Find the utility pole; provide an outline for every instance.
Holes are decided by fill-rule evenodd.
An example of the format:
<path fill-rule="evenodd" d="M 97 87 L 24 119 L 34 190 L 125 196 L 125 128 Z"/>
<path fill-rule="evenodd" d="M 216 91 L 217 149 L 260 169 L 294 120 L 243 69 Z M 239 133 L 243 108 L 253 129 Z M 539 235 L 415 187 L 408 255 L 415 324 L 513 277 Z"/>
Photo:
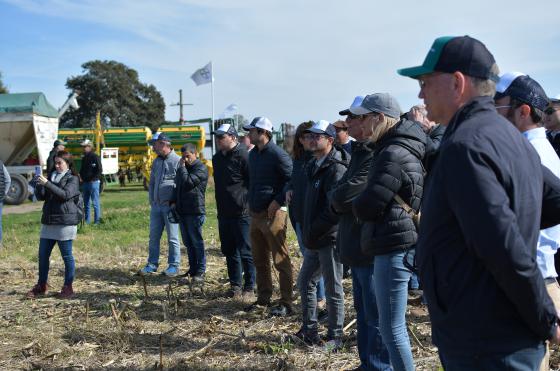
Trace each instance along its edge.
<path fill-rule="evenodd" d="M 170 104 L 170 106 L 179 106 L 180 110 L 180 117 L 179 121 L 180 125 L 183 125 L 185 121 L 184 119 L 183 112 L 183 106 L 193 106 L 193 104 L 189 103 L 183 103 L 182 90 L 181 88 L 179 91 L 179 103 Z"/>

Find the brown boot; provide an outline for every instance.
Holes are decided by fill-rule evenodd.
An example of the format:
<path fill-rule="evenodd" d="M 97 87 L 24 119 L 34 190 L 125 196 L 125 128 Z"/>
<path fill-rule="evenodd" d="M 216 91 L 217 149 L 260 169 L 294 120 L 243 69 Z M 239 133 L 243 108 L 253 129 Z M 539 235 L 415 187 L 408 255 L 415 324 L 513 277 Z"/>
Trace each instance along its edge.
<path fill-rule="evenodd" d="M 26 297 L 30 299 L 36 298 L 45 295 L 49 286 L 45 283 L 46 284 L 41 284 L 37 283 L 26 295 Z"/>
<path fill-rule="evenodd" d="M 72 284 L 68 284 L 70 285 L 64 285 L 61 290 L 61 291 L 57 296 L 58 298 L 63 299 L 68 299 L 73 297 L 74 295 Z"/>

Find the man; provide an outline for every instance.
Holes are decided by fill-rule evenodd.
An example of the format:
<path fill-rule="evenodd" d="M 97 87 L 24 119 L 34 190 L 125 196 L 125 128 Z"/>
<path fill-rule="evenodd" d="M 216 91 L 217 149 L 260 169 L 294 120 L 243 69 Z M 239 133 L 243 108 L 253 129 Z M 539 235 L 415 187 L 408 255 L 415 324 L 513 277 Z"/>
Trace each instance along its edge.
<path fill-rule="evenodd" d="M 367 184 L 368 173 L 373 157 L 373 145 L 368 142 L 373 133 L 373 121 L 369 119 L 367 115 L 355 115 L 350 112 L 351 108 L 360 107 L 363 100 L 362 96 L 356 97 L 350 108 L 340 111 L 339 115 L 345 115 L 348 128 L 348 134 L 357 140 L 352 145 L 352 156 L 346 172 L 336 185 L 331 194 L 331 207 L 339 216 L 339 225 L 336 244 L 337 253 L 342 263 L 351 267 L 353 297 L 357 323 L 357 344 L 359 357 L 361 362 L 360 369 L 365 370 L 383 370 L 391 368 L 388 351 L 381 338 L 373 283 L 373 257 L 363 254 L 359 243 L 356 243 L 356 236 L 361 236 L 362 224 L 354 215 L 352 209 L 352 202 L 365 188 Z"/>
<path fill-rule="evenodd" d="M 338 120 L 332 124 L 335 127 L 336 133 L 335 143 L 343 149 L 350 155 L 352 151 L 352 143 L 353 139 L 348 133 L 348 126 L 344 120 Z"/>
<path fill-rule="evenodd" d="M 11 178 L 8 171 L 6 167 L 0 159 L 0 246 L 2 246 L 2 212 L 4 200 L 8 193 L 11 185 Z"/>
<path fill-rule="evenodd" d="M 180 226 L 183 242 L 186 248 L 189 262 L 189 269 L 186 275 L 192 278 L 193 283 L 203 283 L 206 269 L 206 257 L 202 233 L 202 229 L 205 219 L 205 195 L 208 178 L 208 168 L 198 159 L 196 146 L 191 143 L 186 143 L 181 148 L 182 157 L 179 161 L 175 179 L 176 194 L 174 207 L 180 218 Z M 175 266 L 170 266 L 166 274 L 170 277 L 179 272 L 174 271 Z"/>
<path fill-rule="evenodd" d="M 94 213 L 94 224 L 99 224 L 101 219 L 101 211 L 99 195 L 100 191 L 100 185 L 102 174 L 102 167 L 100 159 L 93 151 L 93 144 L 89 139 L 85 139 L 81 144 L 84 153 L 81 164 L 80 173 L 80 177 L 83 188 L 83 194 L 85 209 L 85 223 L 90 224 L 90 211 L 91 203 L 93 203 Z"/>
<path fill-rule="evenodd" d="M 544 125 L 547 131 L 547 137 L 549 140 L 558 156 L 560 157 L 560 95 L 554 98 L 550 98 L 550 103 L 546 110 L 545 109 L 546 117 L 545 115 Z"/>
<path fill-rule="evenodd" d="M 65 148 L 66 142 L 56 139 L 53 145 L 53 149 L 50 152 L 46 162 L 46 173 L 47 175 L 51 174 L 51 172 L 55 170 L 54 162 L 54 158 L 56 154 L 60 151 L 63 151 Z"/>
<path fill-rule="evenodd" d="M 218 225 L 222 252 L 226 258 L 227 270 L 230 283 L 230 296 L 237 300 L 249 301 L 254 298 L 255 273 L 249 235 L 250 218 L 247 197 L 249 184 L 248 151 L 238 142 L 237 132 L 231 124 L 223 124 L 214 133 L 218 150 L 212 159 L 218 219 Z"/>
<path fill-rule="evenodd" d="M 540 221 L 543 192 L 543 174 L 538 156 L 528 141 L 510 124 L 496 112 L 493 102 L 498 69 L 493 56 L 479 40 L 465 36 L 461 37 L 441 37 L 435 40 L 422 66 L 402 69 L 397 73 L 419 80 L 420 96 L 426 105 L 429 119 L 448 127 L 429 175 L 423 202 L 421 227 L 417 247 L 417 257 L 432 324 L 432 339 L 438 350 L 445 370 L 488 369 L 538 369 L 544 354 L 544 339 L 560 340 L 555 308 L 545 289 L 545 285 L 534 258 Z"/>
<path fill-rule="evenodd" d="M 156 273 L 159 265 L 160 245 L 160 241 L 164 228 L 166 228 L 168 244 L 168 267 L 162 274 L 169 276 L 177 276 L 180 264 L 180 247 L 178 235 L 179 233 L 178 224 L 169 222 L 169 214 L 175 191 L 175 179 L 179 162 L 181 157 L 176 154 L 171 146 L 171 142 L 168 136 L 160 132 L 155 132 L 150 143 L 158 157 L 152 163 L 148 190 L 150 206 L 151 206 L 150 215 L 149 252 L 148 261 L 147 265 L 139 271 L 139 275 L 146 275 Z"/>
<path fill-rule="evenodd" d="M 256 146 L 252 143 L 251 142 L 250 137 L 247 135 L 243 135 L 245 136 L 241 136 L 239 141 L 241 146 L 244 147 L 247 152 L 249 152 Z"/>
<path fill-rule="evenodd" d="M 407 116 L 408 119 L 419 123 L 426 134 L 426 151 L 425 158 L 429 157 L 436 152 L 440 144 L 442 139 L 445 132 L 446 127 L 428 119 L 427 116 L 427 111 L 425 105 L 421 104 L 412 107 L 408 113 Z M 423 162 L 426 163 L 426 160 Z"/>
<path fill-rule="evenodd" d="M 312 127 L 306 130 L 306 140 L 314 158 L 306 167 L 307 182 L 304 205 L 303 226 L 303 241 L 306 248 L 303 264 L 300 271 L 298 285 L 300 289 L 303 326 L 295 336 L 310 344 L 317 344 L 320 340 L 318 333 L 317 285 L 322 275 L 324 279 L 328 317 L 328 330 L 325 347 L 329 351 L 336 351 L 342 348 L 342 342 L 344 315 L 344 293 L 342 283 L 342 265 L 335 251 L 338 222 L 336 215 L 332 212 L 329 206 L 328 194 L 347 169 L 348 155 L 345 151 L 339 151 L 333 146 L 336 135 L 336 128 L 324 119 L 313 123 Z"/>
<path fill-rule="evenodd" d="M 285 205 L 285 195 L 283 191 L 290 178 L 292 170 L 292 162 L 288 154 L 282 149 L 272 142 L 273 125 L 267 117 L 255 117 L 250 124 L 242 128 L 248 130 L 251 143 L 256 146 L 249 154 L 249 175 L 250 181 L 248 197 L 251 219 L 250 230 L 251 244 L 253 259 L 256 270 L 257 292 L 257 301 L 246 309 L 251 310 L 260 305 L 269 306 L 273 290 L 270 258 L 272 253 L 274 265 L 279 274 L 279 281 L 281 296 L 279 305 L 271 309 L 270 314 L 277 316 L 285 316 L 291 314 L 293 297 L 292 291 L 293 281 L 293 274 L 290 256 L 286 242 L 287 220 L 287 209 Z"/>
<path fill-rule="evenodd" d="M 497 88 L 497 92 L 494 98 L 497 111 L 514 125 L 529 141 L 539 155 L 542 164 L 550 170 L 558 177 L 560 177 L 560 160 L 547 138 L 545 128 L 541 125 L 548 103 L 548 98 L 540 85 L 530 77 L 522 73 L 514 72 L 501 75 Z M 560 246 L 560 226 L 555 226 L 540 231 L 537 247 L 537 264 L 545 282 L 547 291 L 556 308 L 560 313 L 560 288 L 556 280 L 558 276 L 554 263 L 557 250 Z M 541 370 L 548 370 L 549 352 L 547 347 L 546 355 L 541 366 Z"/>

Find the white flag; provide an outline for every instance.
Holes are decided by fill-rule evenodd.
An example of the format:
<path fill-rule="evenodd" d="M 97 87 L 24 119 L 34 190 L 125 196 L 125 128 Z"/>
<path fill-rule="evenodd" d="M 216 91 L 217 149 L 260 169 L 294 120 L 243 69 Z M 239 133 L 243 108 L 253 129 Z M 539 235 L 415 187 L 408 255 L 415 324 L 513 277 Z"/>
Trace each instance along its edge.
<path fill-rule="evenodd" d="M 223 112 L 219 115 L 219 119 L 230 118 L 232 118 L 234 114 L 238 111 L 238 108 L 236 104 L 230 104 L 229 106 L 225 108 Z"/>
<path fill-rule="evenodd" d="M 194 81 L 197 86 L 204 84 L 210 83 L 213 81 L 212 70 L 212 62 L 209 62 L 207 65 L 201 68 L 196 71 L 191 75 L 191 79 Z"/>

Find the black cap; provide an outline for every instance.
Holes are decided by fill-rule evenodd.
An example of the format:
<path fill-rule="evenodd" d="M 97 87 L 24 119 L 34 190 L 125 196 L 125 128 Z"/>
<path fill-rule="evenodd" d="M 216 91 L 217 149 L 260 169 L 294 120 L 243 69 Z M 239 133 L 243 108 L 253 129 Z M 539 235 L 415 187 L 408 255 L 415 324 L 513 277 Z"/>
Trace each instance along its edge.
<path fill-rule="evenodd" d="M 67 143 L 65 141 L 58 139 L 54 141 L 53 147 L 57 147 L 59 145 L 66 145 Z"/>
<path fill-rule="evenodd" d="M 435 40 L 426 57 L 422 65 L 398 70 L 397 72 L 402 75 L 414 78 L 418 78 L 419 76 L 435 72 L 453 73 L 458 71 L 468 76 L 484 79 L 490 79 L 497 82 L 499 77 L 490 71 L 495 63 L 495 59 L 483 43 L 476 39 L 466 36 L 457 37 L 445 36 Z"/>
<path fill-rule="evenodd" d="M 154 133 L 151 140 L 149 141 L 150 145 L 152 145 L 157 141 L 162 141 L 166 142 L 171 143 L 171 141 L 170 139 L 165 133 L 161 132 L 158 132 Z"/>
<path fill-rule="evenodd" d="M 518 101 L 540 110 L 543 111 L 547 108 L 549 101 L 545 92 L 538 82 L 537 82 L 529 76 L 518 72 L 509 72 L 501 75 L 500 80 L 497 86 L 497 92 L 494 98 L 496 100 L 508 96 Z"/>

